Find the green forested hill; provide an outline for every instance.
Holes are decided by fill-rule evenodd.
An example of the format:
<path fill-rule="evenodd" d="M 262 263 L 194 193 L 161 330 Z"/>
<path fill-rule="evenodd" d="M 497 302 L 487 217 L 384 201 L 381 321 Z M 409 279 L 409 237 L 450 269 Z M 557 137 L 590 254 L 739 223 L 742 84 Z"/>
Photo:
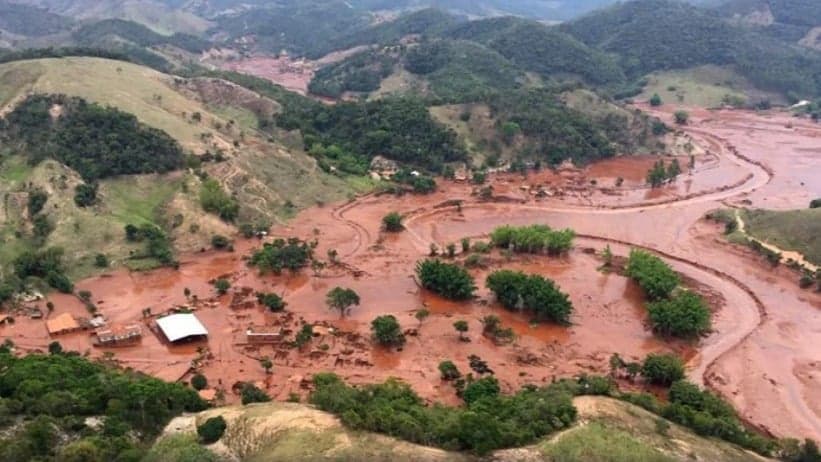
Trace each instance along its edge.
<path fill-rule="evenodd" d="M 4 30 L 12 33 L 24 36 L 40 36 L 58 33 L 68 30 L 71 26 L 73 22 L 71 19 L 49 12 L 45 10 L 27 5 L 5 1 L 0 1 L 0 30 Z"/>

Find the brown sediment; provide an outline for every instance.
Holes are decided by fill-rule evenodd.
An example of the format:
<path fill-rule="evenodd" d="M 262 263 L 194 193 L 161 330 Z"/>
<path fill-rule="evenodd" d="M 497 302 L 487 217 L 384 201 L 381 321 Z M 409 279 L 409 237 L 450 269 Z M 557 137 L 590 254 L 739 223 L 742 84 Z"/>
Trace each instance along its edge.
<path fill-rule="evenodd" d="M 121 271 L 80 282 L 77 288 L 91 290 L 100 310 L 112 323 L 144 322 L 141 311 L 150 307 L 154 315 L 180 305 L 193 308 L 211 334 L 206 341 L 170 347 L 147 329 L 138 345 L 112 349 L 92 348 L 89 334 L 79 333 L 56 337 L 66 348 L 101 356 L 108 350 L 123 365 L 171 379 L 180 378 L 193 364 L 234 401 L 230 386 L 240 381 L 260 382 L 274 396 L 283 400 L 292 392 L 303 393 L 312 373 L 332 370 L 354 383 L 376 382 L 393 375 L 407 381 L 426 399 L 455 403 L 452 387 L 439 381 L 438 362 L 452 359 L 462 371 L 469 371 L 467 357 L 473 353 L 487 361 L 507 390 L 581 372 L 608 372 L 608 358 L 614 351 L 636 361 L 649 352 L 674 351 L 687 357 L 691 378 L 712 388 L 733 402 L 743 418 L 778 435 L 821 437 L 818 345 L 820 294 L 799 290 L 786 269 L 771 270 L 750 252 L 721 242 L 720 229 L 700 219 L 725 201 L 745 200 L 753 204 L 805 207 L 809 196 L 821 197 L 821 184 L 790 180 L 819 174 L 819 161 L 801 158 L 821 129 L 804 121 L 789 119 L 794 128 L 786 132 L 778 127 L 788 119 L 777 114 L 764 117 L 748 112 L 694 111 L 692 126 L 683 128 L 712 155 L 697 161 L 695 169 L 666 190 L 652 192 L 642 185 L 642 171 L 654 158 L 614 159 L 582 169 L 572 168 L 528 174 L 494 174 L 489 181 L 500 201 L 481 201 L 474 185 L 444 181 L 432 196 L 367 196 L 333 207 L 317 207 L 299 214 L 290 224 L 272 230 L 276 236 L 319 240 L 316 256 L 323 259 L 330 248 L 336 250 L 342 262 L 314 275 L 307 269 L 298 275 L 261 276 L 241 258 L 262 244 L 258 240 L 237 241 L 235 253 L 202 253 L 185 256 L 179 271 L 160 270 L 142 274 Z M 579 233 L 578 248 L 563 258 L 489 255 L 487 268 L 471 270 L 480 287 L 477 300 L 459 303 L 449 302 L 420 289 L 412 278 L 415 262 L 427 255 L 431 242 L 442 248 L 465 237 L 480 238 L 499 225 L 536 223 L 573 228 Z M 601 249 L 608 244 L 617 255 L 626 255 L 633 246 L 657 252 L 684 276 L 685 283 L 706 295 L 714 309 L 714 331 L 696 344 L 661 340 L 648 331 L 641 292 L 621 274 L 599 272 L 600 259 L 581 248 Z M 528 316 L 498 307 L 482 282 L 490 271 L 504 267 L 540 274 L 555 280 L 569 295 L 576 308 L 569 327 L 530 323 Z M 315 339 L 300 350 L 284 344 L 251 346 L 243 336 L 250 325 L 282 327 L 289 342 L 304 321 L 317 325 Z M 370 340 L 370 320 L 381 314 L 393 314 L 411 335 L 400 352 L 375 347 Z M 19 319 L 0 331 L 23 348 L 44 350 L 50 341 L 42 320 Z M 326 308 L 324 295 L 335 286 L 354 288 L 363 302 L 344 318 Z M 514 344 L 500 346 L 481 335 L 481 317 L 494 313 L 517 334 Z M 254 302 L 253 291 L 274 291 L 287 300 L 287 313 L 267 313 Z M 381 218 L 391 210 L 405 215 L 406 232 L 388 235 L 380 230 Z M 85 307 L 74 297 L 54 296 L 55 316 L 65 312 L 86 317 Z M 208 280 L 227 276 L 232 282 L 232 293 L 218 298 Z M 470 342 L 460 342 L 452 324 L 459 319 L 468 320 Z M 267 376 L 258 361 L 264 356 L 274 360 L 273 374 Z M 774 137 L 749 136 L 748 127 L 776 133 Z M 425 307 L 432 315 L 420 324 L 413 314 Z M 620 189 L 610 183 L 620 176 L 626 180 Z M 185 287 L 198 297 L 196 301 L 183 295 Z M 805 159 L 796 165 L 781 157 Z M 788 134 L 794 144 L 780 145 Z"/>

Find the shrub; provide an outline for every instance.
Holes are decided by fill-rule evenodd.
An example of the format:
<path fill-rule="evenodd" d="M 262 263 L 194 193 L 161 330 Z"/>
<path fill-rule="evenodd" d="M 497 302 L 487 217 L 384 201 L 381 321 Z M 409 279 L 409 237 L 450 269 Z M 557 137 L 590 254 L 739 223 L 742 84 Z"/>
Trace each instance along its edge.
<path fill-rule="evenodd" d="M 657 332 L 663 335 L 687 338 L 696 337 L 709 331 L 711 324 L 711 312 L 700 295 L 689 291 L 685 291 L 668 300 L 661 300 L 649 303 L 647 307 L 653 328 Z"/>
<path fill-rule="evenodd" d="M 643 377 L 651 383 L 664 386 L 668 386 L 675 382 L 684 378 L 685 374 L 683 362 L 677 356 L 669 354 L 650 354 L 645 359 L 642 365 L 641 373 Z"/>
<path fill-rule="evenodd" d="M 105 268 L 109 266 L 109 261 L 106 255 L 104 254 L 98 254 L 96 255 L 95 256 L 95 266 L 99 268 Z"/>
<path fill-rule="evenodd" d="M 568 324 L 573 308 L 568 296 L 559 290 L 555 283 L 538 275 L 527 275 L 523 273 L 509 270 L 499 270 L 489 275 L 486 281 L 486 285 L 496 296 L 498 301 L 508 310 L 524 310 L 534 315 L 537 320 L 548 320 L 562 324 Z"/>
<path fill-rule="evenodd" d="M 229 290 L 231 286 L 230 281 L 224 278 L 220 278 L 214 281 L 214 286 L 218 293 L 218 294 L 223 295 Z"/>
<path fill-rule="evenodd" d="M 384 346 L 402 346 L 405 342 L 405 337 L 397 320 L 393 315 L 384 315 L 376 318 L 372 321 L 371 328 L 374 340 Z"/>
<path fill-rule="evenodd" d="M 821 208 L 821 198 L 816 198 L 818 199 L 813 199 L 810 203 L 809 208 L 813 209 L 816 208 Z"/>
<path fill-rule="evenodd" d="M 48 195 L 43 189 L 37 188 L 29 192 L 27 204 L 28 213 L 30 217 L 37 215 L 44 207 L 48 199 Z"/>
<path fill-rule="evenodd" d="M 74 202 L 79 207 L 88 207 L 94 205 L 97 200 L 97 192 L 98 188 L 97 184 L 89 185 L 84 183 L 76 186 L 75 189 Z"/>
<path fill-rule="evenodd" d="M 680 281 L 678 275 L 673 271 L 671 267 L 661 260 L 660 258 L 645 251 L 634 249 L 630 253 L 628 261 L 625 270 L 626 274 L 637 282 L 651 300 L 657 300 L 669 297 L 671 293 L 678 285 Z"/>
<path fill-rule="evenodd" d="M 497 379 L 490 375 L 471 382 L 467 385 L 462 394 L 463 401 L 469 405 L 481 399 L 488 398 L 494 398 L 498 396 L 500 392 L 500 387 Z"/>
<path fill-rule="evenodd" d="M 446 360 L 439 363 L 438 369 L 439 369 L 442 380 L 449 381 L 458 379 L 462 376 L 455 364 L 448 360 Z"/>
<path fill-rule="evenodd" d="M 231 245 L 231 241 L 227 237 L 220 235 L 214 235 L 211 239 L 212 246 L 216 249 L 223 249 L 227 248 Z"/>
<path fill-rule="evenodd" d="M 250 403 L 268 402 L 272 400 L 265 392 L 254 385 L 250 383 L 244 383 L 241 388 L 241 401 L 243 405 L 252 404 Z"/>
<path fill-rule="evenodd" d="M 227 424 L 225 420 L 221 415 L 207 419 L 202 425 L 197 425 L 197 432 L 202 443 L 207 444 L 211 444 L 219 440 L 223 435 L 227 427 Z"/>
<path fill-rule="evenodd" d="M 207 379 L 202 373 L 198 373 L 193 375 L 191 381 L 191 386 L 196 390 L 202 390 L 208 387 L 208 383 Z"/>
<path fill-rule="evenodd" d="M 403 231 L 404 227 L 402 223 L 403 217 L 397 212 L 392 212 L 383 217 L 382 221 L 385 231 L 390 232 L 398 232 Z"/>
<path fill-rule="evenodd" d="M 688 123 L 689 117 L 689 113 L 685 111 L 681 110 L 674 112 L 674 118 L 676 123 L 680 125 L 684 125 Z"/>
<path fill-rule="evenodd" d="M 267 293 L 259 292 L 256 294 L 258 303 L 268 308 L 272 312 L 278 312 L 283 310 L 287 305 L 281 297 L 275 293 Z"/>
<path fill-rule="evenodd" d="M 237 217 L 239 213 L 239 205 L 237 201 L 226 193 L 218 182 L 214 179 L 208 179 L 203 182 L 200 192 L 200 203 L 204 211 L 215 214 L 225 221 L 230 222 L 234 221 Z"/>
<path fill-rule="evenodd" d="M 661 106 L 663 102 L 661 98 L 656 92 L 650 99 L 649 101 L 651 106 L 656 107 Z"/>
<path fill-rule="evenodd" d="M 463 268 L 457 265 L 442 262 L 436 259 L 428 259 L 417 263 L 416 273 L 419 280 L 423 287 L 444 297 L 453 300 L 465 300 L 472 297 L 476 288 L 473 277 Z"/>

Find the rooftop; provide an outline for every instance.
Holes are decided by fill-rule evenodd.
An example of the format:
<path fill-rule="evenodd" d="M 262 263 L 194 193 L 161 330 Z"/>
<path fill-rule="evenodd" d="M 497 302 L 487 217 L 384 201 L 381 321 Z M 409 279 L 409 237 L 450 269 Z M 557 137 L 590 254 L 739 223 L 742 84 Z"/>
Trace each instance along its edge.
<path fill-rule="evenodd" d="M 190 337 L 201 336 L 207 336 L 208 332 L 195 315 L 190 313 L 182 313 L 178 314 L 173 314 L 156 320 L 158 326 L 169 341 L 174 342 Z"/>

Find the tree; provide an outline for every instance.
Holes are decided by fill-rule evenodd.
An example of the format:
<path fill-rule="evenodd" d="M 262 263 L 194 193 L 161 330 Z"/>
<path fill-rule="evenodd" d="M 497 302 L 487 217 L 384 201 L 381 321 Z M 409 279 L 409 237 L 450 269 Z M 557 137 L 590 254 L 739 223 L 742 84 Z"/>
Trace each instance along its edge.
<path fill-rule="evenodd" d="M 214 281 L 214 286 L 216 290 L 219 295 L 224 295 L 230 289 L 231 285 L 230 281 L 224 278 L 220 278 Z"/>
<path fill-rule="evenodd" d="M 100 253 L 100 254 L 95 255 L 95 266 L 99 268 L 104 268 L 108 267 L 110 263 L 109 262 L 108 257 L 104 254 Z"/>
<path fill-rule="evenodd" d="M 207 379 L 202 373 L 197 373 L 192 376 L 191 381 L 191 386 L 196 390 L 202 390 L 208 387 L 208 383 Z"/>
<path fill-rule="evenodd" d="M 35 188 L 29 192 L 27 206 L 29 217 L 32 217 L 38 214 L 44 207 L 48 199 L 48 194 L 44 190 L 39 188 Z"/>
<path fill-rule="evenodd" d="M 268 357 L 265 357 L 260 360 L 260 364 L 263 368 L 264 369 L 266 374 L 270 374 L 273 367 L 273 363 L 272 362 Z"/>
<path fill-rule="evenodd" d="M 420 328 L 424 320 L 428 318 L 431 312 L 427 309 L 423 308 L 421 309 L 416 311 L 415 315 L 414 315 L 417 320 L 418 320 Z"/>
<path fill-rule="evenodd" d="M 668 172 L 662 159 L 659 159 L 647 173 L 646 181 L 652 188 L 656 188 L 662 186 L 668 177 Z"/>
<path fill-rule="evenodd" d="M 337 287 L 328 292 L 326 299 L 326 303 L 329 307 L 331 309 L 339 311 L 341 317 L 344 317 L 349 310 L 351 306 L 358 306 L 360 303 L 360 296 L 352 289 Z"/>
<path fill-rule="evenodd" d="M 472 297 L 476 288 L 473 277 L 463 268 L 457 265 L 442 262 L 436 259 L 428 259 L 417 263 L 416 274 L 420 282 L 423 287 L 451 300 L 466 300 Z"/>
<path fill-rule="evenodd" d="M 376 318 L 372 321 L 371 328 L 374 340 L 381 345 L 386 346 L 402 346 L 405 342 L 405 337 L 397 320 L 393 315 L 384 315 Z"/>
<path fill-rule="evenodd" d="M 453 258 L 455 257 L 456 249 L 456 245 L 453 243 L 449 243 L 446 247 L 447 257 L 449 258 Z"/>
<path fill-rule="evenodd" d="M 297 348 L 301 348 L 309 342 L 310 342 L 313 337 L 313 326 L 308 323 L 304 323 L 301 328 L 299 332 L 296 334 L 294 343 Z"/>
<path fill-rule="evenodd" d="M 461 241 L 462 254 L 467 254 L 470 250 L 470 239 L 468 238 L 464 238 Z"/>
<path fill-rule="evenodd" d="M 498 301 L 508 310 L 523 310 L 533 314 L 537 320 L 548 320 L 562 324 L 568 324 L 573 308 L 570 298 L 558 288 L 554 282 L 539 275 L 527 275 L 522 272 L 507 270 L 500 270 L 490 274 L 486 280 L 486 286 L 495 294 Z"/>
<path fill-rule="evenodd" d="M 658 385 L 667 386 L 685 377 L 684 365 L 680 358 L 671 354 L 649 354 L 645 359 L 642 365 L 641 373 L 643 377 L 651 383 Z"/>
<path fill-rule="evenodd" d="M 77 206 L 82 208 L 91 206 L 95 204 L 97 200 L 97 194 L 98 186 L 96 183 L 92 185 L 81 183 L 75 187 L 74 201 Z"/>
<path fill-rule="evenodd" d="M 668 265 L 658 257 L 646 251 L 636 249 L 632 249 L 629 256 L 625 271 L 626 275 L 635 280 L 643 290 L 650 300 L 658 300 L 667 298 L 678 285 L 680 281 L 678 274 Z"/>
<path fill-rule="evenodd" d="M 467 341 L 467 339 L 464 335 L 469 329 L 469 324 L 464 320 L 459 320 L 453 323 L 454 329 L 459 333 L 459 337 L 460 341 Z"/>
<path fill-rule="evenodd" d="M 683 110 L 679 110 L 674 113 L 674 118 L 676 123 L 680 125 L 686 125 L 689 119 L 689 113 Z"/>
<path fill-rule="evenodd" d="M 500 394 L 500 387 L 497 379 L 491 375 L 487 377 L 483 377 L 468 384 L 462 395 L 463 400 L 469 405 L 483 398 L 496 397 Z"/>
<path fill-rule="evenodd" d="M 661 97 L 656 93 L 654 93 L 650 99 L 649 101 L 651 106 L 656 107 L 661 106 L 663 103 Z"/>
<path fill-rule="evenodd" d="M 272 312 L 279 312 L 283 310 L 287 305 L 285 301 L 281 297 L 275 293 L 269 293 L 257 292 L 257 301 L 262 305 Z"/>
<path fill-rule="evenodd" d="M 228 248 L 231 244 L 230 239 L 224 236 L 220 235 L 212 235 L 211 242 L 212 246 L 216 249 L 224 249 Z"/>
<path fill-rule="evenodd" d="M 613 254 L 609 244 L 607 244 L 605 248 L 602 252 L 602 257 L 604 261 L 604 265 L 603 263 L 604 268 L 609 268 L 612 266 L 613 258 Z"/>
<path fill-rule="evenodd" d="M 207 445 L 217 442 L 223 435 L 227 427 L 227 424 L 224 418 L 221 416 L 212 417 L 208 419 L 201 425 L 197 425 L 197 433 L 202 443 Z"/>
<path fill-rule="evenodd" d="M 394 233 L 402 231 L 404 228 L 403 223 L 402 225 L 403 217 L 397 212 L 392 212 L 383 217 L 382 221 L 385 231 Z"/>
<path fill-rule="evenodd" d="M 461 376 L 461 374 L 456 366 L 451 360 L 446 360 L 439 363 L 438 369 L 439 369 L 442 380 L 449 381 L 459 379 Z"/>

